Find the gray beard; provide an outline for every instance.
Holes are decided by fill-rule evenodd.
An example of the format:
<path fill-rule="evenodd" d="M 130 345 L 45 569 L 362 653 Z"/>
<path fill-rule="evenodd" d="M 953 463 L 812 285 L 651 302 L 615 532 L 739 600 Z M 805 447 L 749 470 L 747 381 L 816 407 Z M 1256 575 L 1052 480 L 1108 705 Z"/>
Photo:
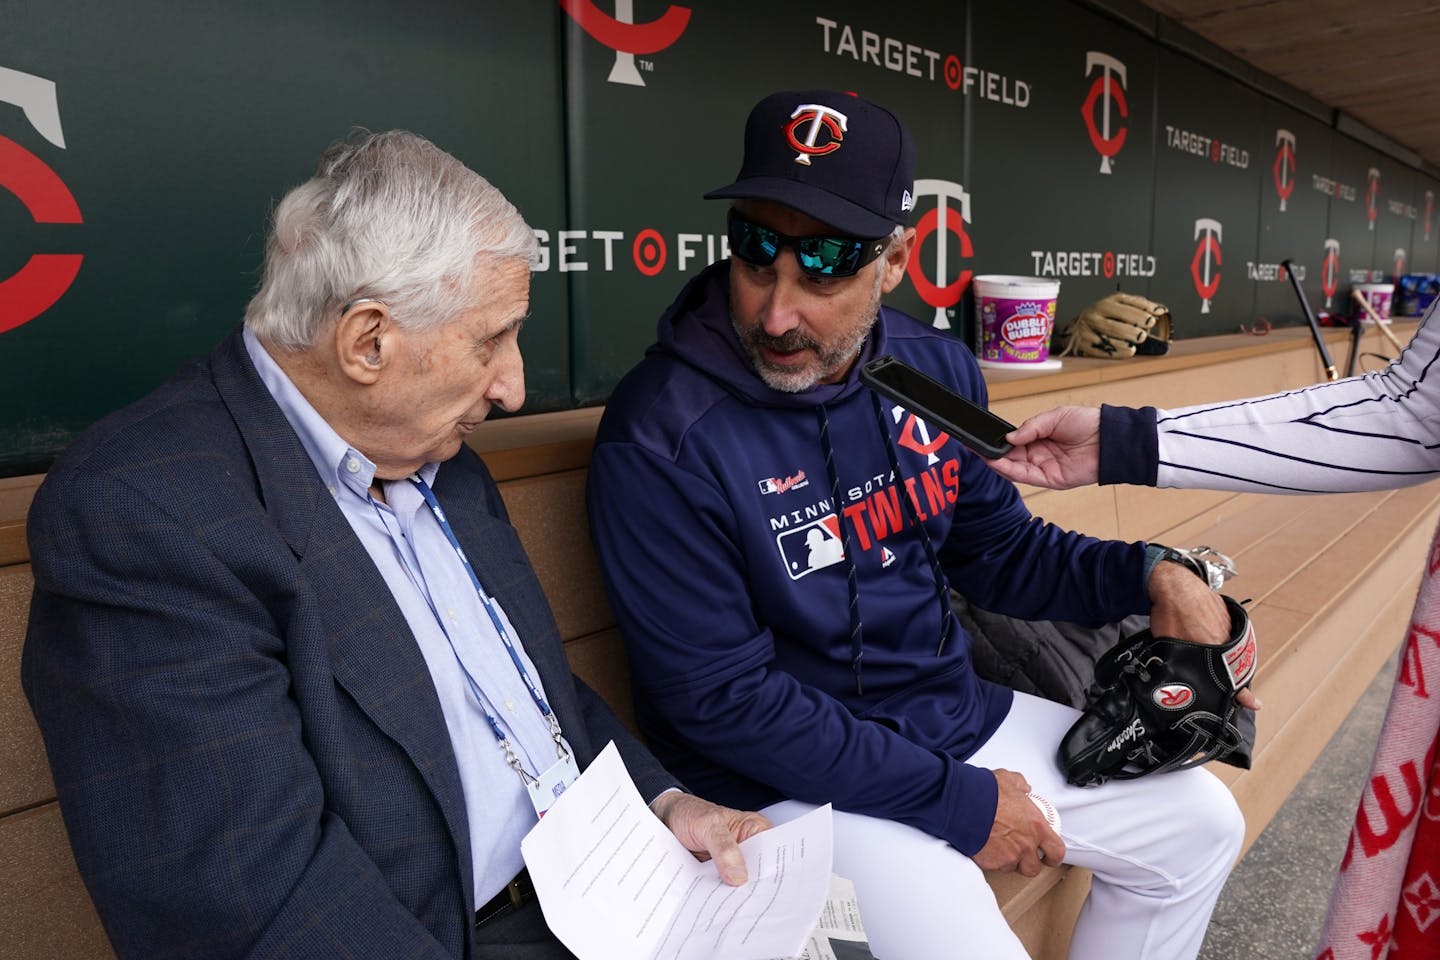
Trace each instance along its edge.
<path fill-rule="evenodd" d="M 843 340 L 827 352 L 818 341 L 793 329 L 780 337 L 767 336 L 758 324 L 748 333 L 741 327 L 732 308 L 731 319 L 739 339 L 761 380 L 774 391 L 788 393 L 801 393 L 845 371 L 857 356 L 877 317 L 884 275 L 878 271 L 870 300 L 862 315 L 868 317 L 868 321 L 857 325 Z M 774 367 L 766 363 L 761 353 L 762 346 L 784 353 L 806 348 L 816 351 L 818 363 L 800 371 L 791 371 Z"/>

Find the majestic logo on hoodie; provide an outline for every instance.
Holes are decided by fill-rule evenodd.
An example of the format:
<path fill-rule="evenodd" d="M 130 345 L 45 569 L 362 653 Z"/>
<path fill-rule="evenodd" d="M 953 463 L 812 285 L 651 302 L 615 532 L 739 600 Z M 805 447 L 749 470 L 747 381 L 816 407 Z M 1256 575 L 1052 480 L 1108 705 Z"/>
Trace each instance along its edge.
<path fill-rule="evenodd" d="M 839 518 L 833 512 L 807 524 L 779 533 L 775 539 L 787 571 L 792 580 L 798 580 L 812 572 L 842 562 L 844 558 L 843 542 L 840 533 Z"/>

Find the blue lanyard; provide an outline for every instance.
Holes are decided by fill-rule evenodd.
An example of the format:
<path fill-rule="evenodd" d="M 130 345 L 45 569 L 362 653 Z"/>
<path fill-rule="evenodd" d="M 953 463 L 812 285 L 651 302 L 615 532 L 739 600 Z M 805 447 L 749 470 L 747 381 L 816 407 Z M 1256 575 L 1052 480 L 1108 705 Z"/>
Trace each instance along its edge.
<path fill-rule="evenodd" d="M 514 666 L 540 712 L 545 717 L 559 758 L 564 759 L 568 754 L 559 722 L 526 668 L 492 598 L 488 596 L 449 523 L 432 489 L 418 474 L 412 474 L 409 478 L 430 508 L 447 540 L 455 551 Z M 425 599 L 447 639 L 470 688 L 505 754 L 506 762 L 527 782 L 534 779 L 522 766 L 509 740 L 475 680 L 466 667 L 427 591 L 421 590 Z"/>

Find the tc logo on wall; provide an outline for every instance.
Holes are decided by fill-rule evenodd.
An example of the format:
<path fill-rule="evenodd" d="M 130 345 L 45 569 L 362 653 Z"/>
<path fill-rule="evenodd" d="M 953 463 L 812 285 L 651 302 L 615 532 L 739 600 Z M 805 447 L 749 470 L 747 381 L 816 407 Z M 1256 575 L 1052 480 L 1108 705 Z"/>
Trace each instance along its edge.
<path fill-rule="evenodd" d="M 1286 202 L 1294 191 L 1296 166 L 1296 140 L 1293 133 L 1282 128 L 1276 130 L 1276 155 L 1272 170 L 1273 178 L 1280 201 L 1279 212 L 1286 212 Z"/>
<path fill-rule="evenodd" d="M 1324 243 L 1325 253 L 1322 261 L 1321 278 L 1321 287 L 1325 297 L 1325 306 L 1327 310 L 1332 308 L 1334 297 L 1338 289 L 1340 276 L 1339 241 L 1332 238 L 1327 238 Z"/>
<path fill-rule="evenodd" d="M 688 25 L 691 15 L 689 8 L 672 5 L 658 19 L 645 23 L 635 23 L 633 0 L 615 0 L 615 14 L 613 18 L 601 11 L 592 0 L 559 0 L 559 5 L 588 35 L 616 52 L 616 59 L 608 78 L 608 82 L 641 86 L 646 85 L 640 73 L 650 71 L 654 65 L 648 61 L 637 61 L 636 57 L 649 55 L 666 49 L 678 40 Z"/>
<path fill-rule="evenodd" d="M 37 156 L 11 140 L 0 135 L 0 186 L 9 191 L 23 204 L 36 224 L 78 224 L 84 222 L 74 196 L 58 175 Z M 83 258 L 81 254 L 35 253 L 17 273 L 0 281 L 0 334 L 31 321 L 55 304 L 68 290 L 78 274 Z M 29 123 L 47 141 L 63 151 L 65 146 L 54 82 L 0 66 L 0 101 L 20 107 Z"/>
<path fill-rule="evenodd" d="M 1222 238 L 1222 223 L 1210 218 L 1200 218 L 1195 221 L 1195 239 L 1197 243 L 1191 266 L 1191 273 L 1196 291 L 1202 300 L 1201 314 L 1210 313 L 1211 302 L 1219 287 L 1221 276 L 1219 268 L 1222 262 L 1221 244 Z"/>
<path fill-rule="evenodd" d="M 1378 212 L 1378 200 L 1380 185 L 1380 171 L 1374 167 L 1368 169 L 1368 184 L 1365 197 L 1366 214 L 1368 221 L 1368 229 L 1374 231 Z"/>
<path fill-rule="evenodd" d="M 970 197 L 960 184 L 940 179 L 916 179 L 913 196 L 918 207 L 924 198 L 935 197 L 935 205 L 920 217 L 916 225 L 916 246 L 906 271 L 917 293 L 925 303 L 935 309 L 934 327 L 948 330 L 951 326 L 947 310 L 956 307 L 968 286 L 973 273 L 968 269 L 958 271 L 954 279 L 946 283 L 949 275 L 949 233 L 955 236 L 961 261 L 968 261 L 974 254 L 972 243 L 965 226 L 970 222 Z M 925 242 L 935 234 L 933 281 L 922 263 Z"/>
<path fill-rule="evenodd" d="M 1089 76 L 1099 67 L 1100 73 L 1092 83 L 1081 108 L 1081 112 L 1092 145 L 1101 157 L 1099 172 L 1106 175 L 1112 172 L 1111 161 L 1123 148 L 1129 128 L 1112 121 L 1112 102 L 1120 120 L 1128 119 L 1128 107 L 1126 97 L 1127 72 L 1125 64 L 1113 56 L 1097 51 L 1086 51 L 1085 76 Z"/>

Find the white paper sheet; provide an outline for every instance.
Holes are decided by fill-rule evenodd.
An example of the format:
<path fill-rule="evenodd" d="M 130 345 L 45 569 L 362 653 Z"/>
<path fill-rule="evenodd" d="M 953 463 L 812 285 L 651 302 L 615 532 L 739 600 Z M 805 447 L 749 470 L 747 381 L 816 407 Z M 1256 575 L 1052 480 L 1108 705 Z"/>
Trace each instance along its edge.
<path fill-rule="evenodd" d="M 522 841 L 522 850 L 550 929 L 579 960 L 710 960 L 759 960 L 800 955 L 815 926 L 829 889 L 833 850 L 830 806 L 766 831 L 740 844 L 750 879 L 741 887 L 726 886 L 711 863 L 696 861 L 643 802 L 612 742 Z"/>

